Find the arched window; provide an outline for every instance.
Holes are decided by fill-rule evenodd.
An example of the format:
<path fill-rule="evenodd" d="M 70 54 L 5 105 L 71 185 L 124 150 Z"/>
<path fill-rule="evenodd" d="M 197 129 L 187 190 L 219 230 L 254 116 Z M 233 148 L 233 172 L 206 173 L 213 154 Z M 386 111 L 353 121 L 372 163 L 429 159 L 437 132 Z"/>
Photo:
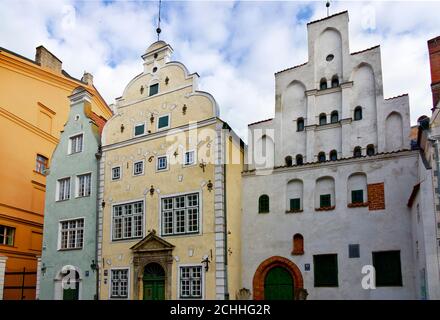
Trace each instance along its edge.
<path fill-rule="evenodd" d="M 285 159 L 285 165 L 290 167 L 290 165 L 291 167 L 293 163 L 292 158 L 291 156 L 286 156 Z"/>
<path fill-rule="evenodd" d="M 361 157 L 362 155 L 362 150 L 360 146 L 356 146 L 354 149 L 353 154 L 354 157 Z"/>
<path fill-rule="evenodd" d="M 337 75 L 335 75 L 332 77 L 331 86 L 332 84 L 332 88 L 340 86 L 339 85 L 339 80 Z"/>
<path fill-rule="evenodd" d="M 368 205 L 367 200 L 368 200 L 367 189 L 367 177 L 365 173 L 360 172 L 354 173 L 350 175 L 347 181 L 347 191 L 348 207 L 353 207 L 366 206 Z"/>
<path fill-rule="evenodd" d="M 268 213 L 269 211 L 269 196 L 267 195 L 261 195 L 259 198 L 259 213 Z"/>
<path fill-rule="evenodd" d="M 298 233 L 293 236 L 293 246 L 292 255 L 300 255 L 304 254 L 304 239 L 302 235 Z"/>
<path fill-rule="evenodd" d="M 304 119 L 302 118 L 298 118 L 297 121 L 297 131 L 303 131 L 304 129 Z"/>
<path fill-rule="evenodd" d="M 325 152 L 320 152 L 318 155 L 318 162 L 322 162 L 326 161 L 326 157 Z"/>
<path fill-rule="evenodd" d="M 301 212 L 303 208 L 302 209 L 303 195 L 303 184 L 302 180 L 296 179 L 292 179 L 294 180 L 290 180 L 287 184 L 287 192 L 286 197 L 287 201 L 286 206 L 286 213 L 299 212 Z"/>
<path fill-rule="evenodd" d="M 327 89 L 327 82 L 326 78 L 322 78 L 320 81 L 320 90 Z"/>
<path fill-rule="evenodd" d="M 333 177 L 326 176 L 328 177 L 322 177 L 316 180 L 315 193 L 315 210 L 321 211 L 322 210 L 333 210 L 335 205 L 335 182 Z"/>
<path fill-rule="evenodd" d="M 332 112 L 331 115 L 331 123 L 337 123 L 339 121 L 338 114 L 338 110 L 337 112 L 336 110 Z"/>
<path fill-rule="evenodd" d="M 326 114 L 325 113 L 321 113 L 319 116 L 319 125 L 325 125 L 327 122 Z"/>
<path fill-rule="evenodd" d="M 362 107 L 358 106 L 354 109 L 354 120 L 357 121 L 362 119 Z"/>
<path fill-rule="evenodd" d="M 329 157 L 331 161 L 333 161 L 337 160 L 337 151 L 335 150 L 331 150 L 333 151 L 330 151 Z"/>
<path fill-rule="evenodd" d="M 367 151 L 366 151 L 368 156 L 371 156 L 375 154 L 375 149 L 373 144 L 369 144 L 367 147 Z"/>
<path fill-rule="evenodd" d="M 303 165 L 303 156 L 300 154 L 299 153 L 296 157 L 296 165 Z"/>

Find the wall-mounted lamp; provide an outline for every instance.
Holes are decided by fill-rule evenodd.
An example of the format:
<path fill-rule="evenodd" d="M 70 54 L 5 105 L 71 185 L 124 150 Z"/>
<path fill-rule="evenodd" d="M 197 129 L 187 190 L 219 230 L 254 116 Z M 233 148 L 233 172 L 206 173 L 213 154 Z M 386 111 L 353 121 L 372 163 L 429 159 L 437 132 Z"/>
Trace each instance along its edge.
<path fill-rule="evenodd" d="M 42 275 L 45 275 L 45 273 L 47 269 L 46 265 L 45 264 L 44 262 L 41 267 L 41 271 Z"/>
<path fill-rule="evenodd" d="M 211 180 L 209 180 L 207 184 L 207 189 L 208 187 L 209 192 L 211 192 L 213 188 L 213 184 Z"/>
<path fill-rule="evenodd" d="M 152 184 L 149 191 L 151 196 L 153 196 L 153 195 L 155 191 L 154 187 Z"/>
<path fill-rule="evenodd" d="M 143 94 L 144 90 L 144 88 L 142 85 L 140 88 L 140 94 Z"/>
<path fill-rule="evenodd" d="M 91 270 L 94 272 L 96 270 L 98 270 L 98 266 L 95 261 L 93 258 L 92 263 L 90 266 Z"/>
<path fill-rule="evenodd" d="M 152 113 L 150 117 L 150 122 L 153 123 L 154 121 L 154 116 Z"/>
<path fill-rule="evenodd" d="M 122 123 L 120 129 L 121 133 L 123 133 L 124 129 L 125 128 L 123 124 Z"/>
<path fill-rule="evenodd" d="M 176 150 L 173 155 L 175 156 L 173 157 L 177 157 L 179 155 L 178 150 Z"/>
<path fill-rule="evenodd" d="M 168 85 L 169 81 L 170 80 L 168 76 L 165 78 L 165 84 Z"/>
<path fill-rule="evenodd" d="M 184 116 L 185 115 L 187 110 L 187 107 L 185 103 L 182 108 L 182 112 Z"/>
<path fill-rule="evenodd" d="M 200 169 L 201 167 L 204 173 L 205 171 L 206 164 L 203 160 L 203 158 L 200 164 L 199 163 Z"/>
<path fill-rule="evenodd" d="M 101 204 L 102 208 L 104 208 L 106 204 L 104 200 L 102 200 Z"/>
<path fill-rule="evenodd" d="M 208 256 L 206 256 L 201 262 L 204 266 L 206 273 L 209 269 L 209 263 L 212 261 L 210 261 Z"/>

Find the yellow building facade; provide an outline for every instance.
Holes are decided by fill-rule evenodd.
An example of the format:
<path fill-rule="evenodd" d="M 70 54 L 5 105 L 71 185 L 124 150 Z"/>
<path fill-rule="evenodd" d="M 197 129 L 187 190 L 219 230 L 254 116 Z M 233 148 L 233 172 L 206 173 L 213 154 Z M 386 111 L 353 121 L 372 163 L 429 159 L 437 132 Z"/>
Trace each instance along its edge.
<path fill-rule="evenodd" d="M 143 56 L 143 72 L 131 80 L 114 106 L 114 115 L 105 125 L 102 137 L 102 155 L 100 167 L 100 195 L 98 254 L 100 265 L 100 299 L 144 299 L 148 300 L 173 299 L 234 299 L 241 286 L 240 271 L 241 172 L 243 167 L 244 145 L 226 123 L 219 119 L 219 110 L 216 102 L 210 94 L 197 90 L 197 73 L 190 74 L 182 63 L 171 61 L 172 48 L 162 40 L 152 44 Z"/>
<path fill-rule="evenodd" d="M 68 97 L 73 89 L 81 85 L 92 93 L 92 110 L 103 118 L 108 118 L 113 114 L 92 83 L 92 76 L 86 72 L 80 81 L 68 75 L 62 68 L 62 62 L 45 48 L 41 46 L 37 48 L 35 60 L 28 59 L 6 49 L 0 48 L 0 187 L 0 299 L 35 299 L 37 276 L 37 257 L 41 255 L 46 178 L 43 171 L 49 166 L 52 153 L 59 140 L 60 133 L 68 117 L 70 105 Z"/>

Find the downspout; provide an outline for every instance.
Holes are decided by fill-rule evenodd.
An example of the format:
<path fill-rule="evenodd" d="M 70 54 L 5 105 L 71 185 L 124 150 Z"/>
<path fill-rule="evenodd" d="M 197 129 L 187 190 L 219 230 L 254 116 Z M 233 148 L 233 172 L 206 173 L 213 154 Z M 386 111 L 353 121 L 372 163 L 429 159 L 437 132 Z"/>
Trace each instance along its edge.
<path fill-rule="evenodd" d="M 97 188 L 96 195 L 96 215 L 95 220 L 96 218 L 95 225 L 95 248 L 96 280 L 96 287 L 95 300 L 99 300 L 99 282 L 100 270 L 98 260 L 98 254 L 99 244 L 98 246 L 99 238 L 99 212 L 100 208 L 99 199 L 100 177 L 100 163 L 102 156 L 102 147 L 100 143 L 98 147 L 98 151 L 95 155 L 95 156 L 97 160 L 97 169 L 96 184 Z"/>
<path fill-rule="evenodd" d="M 226 163 L 223 164 L 224 178 L 224 194 L 223 198 L 224 214 L 224 226 L 225 224 L 224 231 L 224 253 L 225 275 L 225 300 L 229 300 L 230 299 L 228 286 L 228 242 L 227 237 L 228 235 L 227 228 L 228 230 L 227 217 L 227 168 Z"/>

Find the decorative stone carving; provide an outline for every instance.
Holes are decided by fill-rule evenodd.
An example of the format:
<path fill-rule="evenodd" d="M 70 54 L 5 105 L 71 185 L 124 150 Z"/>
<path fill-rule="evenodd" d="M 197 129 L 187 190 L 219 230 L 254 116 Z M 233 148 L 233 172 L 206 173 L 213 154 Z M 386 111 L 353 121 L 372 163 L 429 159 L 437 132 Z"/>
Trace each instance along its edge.
<path fill-rule="evenodd" d="M 239 289 L 236 294 L 236 299 L 239 300 L 250 300 L 251 296 L 251 294 L 250 290 L 246 288 L 241 288 L 243 289 Z"/>

